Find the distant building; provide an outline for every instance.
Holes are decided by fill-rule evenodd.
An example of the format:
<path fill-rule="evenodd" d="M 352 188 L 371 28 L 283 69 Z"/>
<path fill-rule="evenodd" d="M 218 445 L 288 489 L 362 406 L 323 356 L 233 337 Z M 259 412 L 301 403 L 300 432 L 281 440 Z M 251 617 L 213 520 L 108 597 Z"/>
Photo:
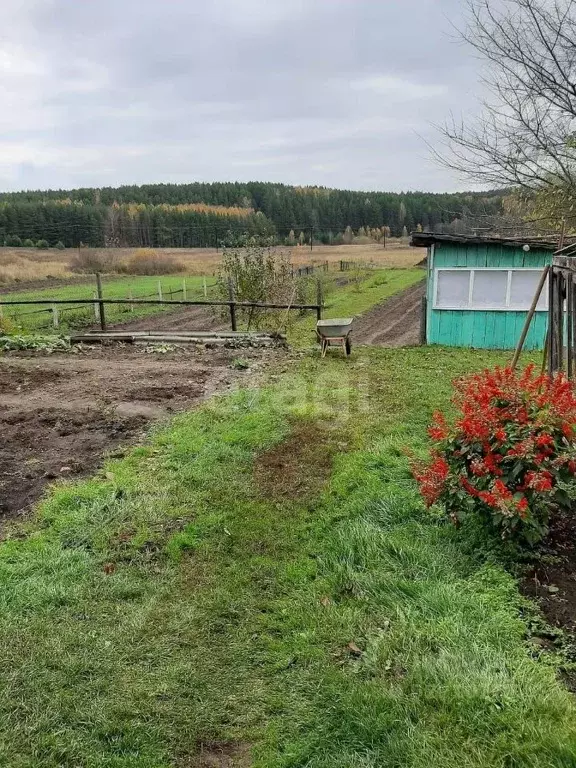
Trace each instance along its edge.
<path fill-rule="evenodd" d="M 558 243 L 536 239 L 528 240 L 417 232 L 412 234 L 412 246 L 427 247 L 427 288 L 426 339 L 429 344 L 495 349 L 513 349 L 517 343 L 544 267 L 552 263 L 552 257 Z M 525 343 L 525 349 L 543 349 L 547 329 L 548 291 L 545 285 Z"/>

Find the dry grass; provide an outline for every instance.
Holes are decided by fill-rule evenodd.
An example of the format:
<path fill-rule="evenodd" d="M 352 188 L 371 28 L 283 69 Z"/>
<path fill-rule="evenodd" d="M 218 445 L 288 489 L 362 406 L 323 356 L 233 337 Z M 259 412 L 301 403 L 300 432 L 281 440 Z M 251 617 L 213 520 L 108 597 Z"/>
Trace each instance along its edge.
<path fill-rule="evenodd" d="M 0 248 L 0 283 L 26 282 L 50 278 L 62 278 L 72 276 L 66 259 L 60 255 L 64 252 L 53 250 L 48 252 L 31 249 L 20 249 Z"/>
<path fill-rule="evenodd" d="M 292 263 L 296 265 L 320 264 L 327 261 L 331 264 L 337 264 L 340 260 L 370 263 L 383 268 L 400 267 L 412 267 L 424 257 L 423 249 L 410 247 L 405 241 L 389 239 L 386 250 L 379 244 L 327 246 L 314 246 L 312 252 L 308 246 L 297 246 L 290 249 Z M 0 283 L 24 282 L 44 279 L 49 277 L 66 278 L 75 275 L 71 266 L 77 257 L 75 249 L 58 250 L 54 249 L 43 250 L 20 248 L 0 248 Z M 153 250 L 168 263 L 175 262 L 182 264 L 182 273 L 192 275 L 211 275 L 217 271 L 221 260 L 221 252 L 213 248 L 199 249 L 185 249 L 168 248 Z M 124 265 L 128 264 L 139 249 L 133 248 L 114 249 L 115 262 L 121 272 Z M 86 249 L 93 253 L 108 254 L 110 249 Z"/>

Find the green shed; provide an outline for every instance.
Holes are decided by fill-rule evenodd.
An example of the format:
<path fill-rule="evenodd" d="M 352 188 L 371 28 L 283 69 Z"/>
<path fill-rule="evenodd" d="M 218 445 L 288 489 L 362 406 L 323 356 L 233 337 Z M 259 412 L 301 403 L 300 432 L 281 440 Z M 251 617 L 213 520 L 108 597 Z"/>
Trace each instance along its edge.
<path fill-rule="evenodd" d="M 428 248 L 426 299 L 426 340 L 428 344 L 497 349 L 513 349 L 517 343 L 544 267 L 552 263 L 552 256 L 558 245 L 550 241 L 424 233 L 412 233 L 412 245 Z M 547 327 L 548 291 L 545 285 L 525 342 L 525 349 L 543 349 Z"/>

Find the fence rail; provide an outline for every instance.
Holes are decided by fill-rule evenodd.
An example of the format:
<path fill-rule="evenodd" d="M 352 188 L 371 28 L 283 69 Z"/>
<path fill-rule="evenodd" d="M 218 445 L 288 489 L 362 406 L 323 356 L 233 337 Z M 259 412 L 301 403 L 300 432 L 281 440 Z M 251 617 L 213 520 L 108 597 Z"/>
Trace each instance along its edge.
<path fill-rule="evenodd" d="M 107 326 L 105 312 L 106 305 L 152 305 L 185 306 L 216 306 L 229 308 L 232 330 L 237 331 L 236 310 L 240 308 L 254 309 L 254 308 L 294 310 L 299 311 L 315 311 L 319 321 L 322 317 L 322 303 L 312 304 L 292 304 L 237 301 L 233 299 L 227 300 L 200 300 L 148 299 L 144 298 L 132 299 L 108 299 L 91 297 L 86 299 L 43 299 L 8 301 L 0 301 L 0 308 L 8 308 L 14 306 L 49 305 L 50 309 L 42 311 L 51 311 L 55 317 L 54 326 L 57 327 L 57 322 L 59 307 L 71 304 L 75 307 L 66 306 L 66 310 L 84 306 L 97 305 L 101 330 L 105 331 Z"/>

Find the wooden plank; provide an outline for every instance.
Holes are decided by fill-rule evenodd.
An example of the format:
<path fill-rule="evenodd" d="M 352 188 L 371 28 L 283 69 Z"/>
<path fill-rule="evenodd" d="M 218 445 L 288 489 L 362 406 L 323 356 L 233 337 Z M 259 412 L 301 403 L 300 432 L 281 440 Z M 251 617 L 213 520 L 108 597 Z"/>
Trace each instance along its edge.
<path fill-rule="evenodd" d="M 488 316 L 488 312 L 479 311 L 475 311 L 471 313 L 473 315 L 472 324 L 472 332 L 471 345 L 475 348 L 485 348 L 486 340 L 486 328 Z"/>
<path fill-rule="evenodd" d="M 441 331 L 443 310 L 435 310 L 431 309 L 429 314 L 428 333 L 428 343 L 433 344 L 444 344 L 445 342 L 442 338 L 442 333 Z"/>
<path fill-rule="evenodd" d="M 488 349 L 493 348 L 496 332 L 496 324 L 497 312 L 493 311 L 489 311 L 485 313 L 485 324 L 484 347 Z"/>
<path fill-rule="evenodd" d="M 468 338 L 469 340 L 471 338 L 472 330 L 472 312 L 468 310 L 460 311 L 454 309 L 451 313 L 451 338 L 453 346 L 469 346 Z"/>
<path fill-rule="evenodd" d="M 493 333 L 489 348 L 494 349 L 501 349 L 506 329 L 506 323 L 505 312 L 494 312 L 494 322 Z"/>

